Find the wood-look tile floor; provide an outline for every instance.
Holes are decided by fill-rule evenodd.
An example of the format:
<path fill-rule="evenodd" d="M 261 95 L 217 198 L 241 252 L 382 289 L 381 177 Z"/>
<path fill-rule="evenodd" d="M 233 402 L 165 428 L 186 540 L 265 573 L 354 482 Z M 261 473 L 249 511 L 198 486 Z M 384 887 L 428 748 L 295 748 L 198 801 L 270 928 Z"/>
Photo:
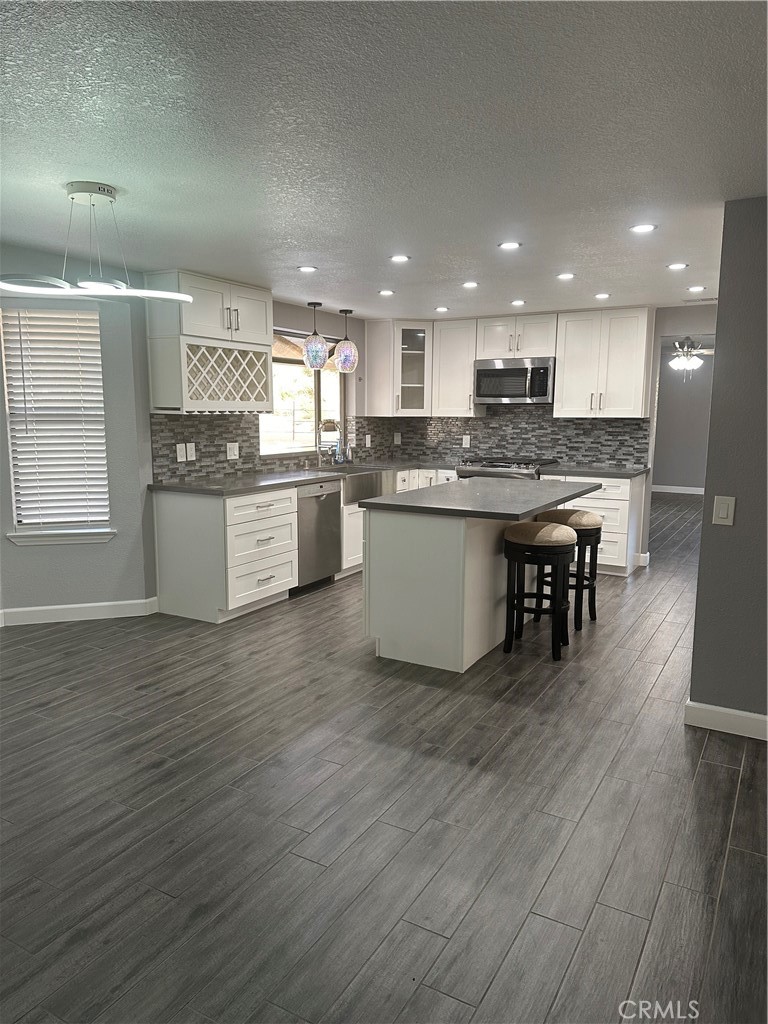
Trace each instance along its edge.
<path fill-rule="evenodd" d="M 701 500 L 664 495 L 653 502 L 652 565 L 628 578 L 600 577 L 598 623 L 587 623 L 557 666 L 549 660 L 546 627 L 532 628 L 511 657 L 496 650 L 463 675 L 376 659 L 363 633 L 360 577 L 219 627 L 168 617 L 7 628 L 3 633 L 2 767 L 2 1022 L 70 1022 L 446 1022 L 616 1022 L 623 999 L 700 1004 L 700 1021 L 746 1024 L 765 1020 L 766 746 L 682 725 L 682 710 L 688 691 Z"/>

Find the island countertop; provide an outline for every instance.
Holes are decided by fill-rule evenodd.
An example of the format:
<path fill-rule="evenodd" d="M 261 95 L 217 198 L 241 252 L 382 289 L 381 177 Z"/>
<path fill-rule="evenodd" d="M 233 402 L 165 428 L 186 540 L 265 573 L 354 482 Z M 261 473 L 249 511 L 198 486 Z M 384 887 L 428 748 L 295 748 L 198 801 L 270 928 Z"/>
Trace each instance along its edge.
<path fill-rule="evenodd" d="M 513 521 L 529 519 L 541 512 L 600 489 L 600 485 L 591 483 L 581 486 L 575 482 L 523 479 L 508 479 L 484 477 L 475 477 L 444 484 L 360 501 L 358 506 L 373 511 L 379 511 Z"/>

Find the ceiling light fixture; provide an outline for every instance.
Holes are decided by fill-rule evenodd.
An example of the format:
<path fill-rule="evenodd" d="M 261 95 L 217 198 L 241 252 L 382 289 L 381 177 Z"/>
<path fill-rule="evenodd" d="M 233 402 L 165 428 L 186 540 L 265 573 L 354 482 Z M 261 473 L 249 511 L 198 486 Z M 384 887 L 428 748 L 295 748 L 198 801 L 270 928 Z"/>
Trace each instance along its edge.
<path fill-rule="evenodd" d="M 565 272 L 557 275 L 559 280 L 571 280 L 574 278 L 574 274 L 569 272 Z"/>
<path fill-rule="evenodd" d="M 672 263 L 666 266 L 669 270 L 678 271 L 688 268 L 689 265 L 687 263 L 683 263 L 677 262 L 679 263 Z"/>
<path fill-rule="evenodd" d="M 477 287 L 479 287 L 478 286 L 477 282 L 472 281 L 468 281 L 463 283 L 463 287 L 469 289 L 473 289 Z"/>
<path fill-rule="evenodd" d="M 394 295 L 394 291 L 389 289 L 381 289 L 383 290 L 379 290 L 379 294 L 386 297 Z"/>
<path fill-rule="evenodd" d="M 192 303 L 192 296 L 185 293 L 155 289 L 135 288 L 131 286 L 115 212 L 117 193 L 116 187 L 101 182 L 85 181 L 72 181 L 66 185 L 70 207 L 61 278 L 43 276 L 7 275 L 0 276 L 0 291 L 26 295 L 54 296 L 58 298 L 83 298 L 84 294 L 105 297 L 124 296 L 158 299 Z M 67 260 L 75 205 L 87 205 L 89 209 L 89 272 L 87 277 L 78 279 L 76 287 L 66 280 Z M 117 242 L 126 280 L 104 277 L 99 230 L 98 208 L 110 207 Z"/>
<path fill-rule="evenodd" d="M 638 225 L 631 226 L 629 230 L 637 234 L 644 234 L 649 233 L 657 229 L 658 225 L 652 224 L 636 224 Z"/>
<path fill-rule="evenodd" d="M 337 368 L 341 373 L 352 373 L 356 368 L 358 363 L 359 355 L 357 347 L 348 337 L 347 320 L 347 316 L 353 313 L 353 309 L 340 309 L 340 314 L 344 315 L 344 338 L 335 346 L 334 355 Z"/>
<path fill-rule="evenodd" d="M 390 257 L 390 261 L 396 263 L 404 263 L 409 261 L 410 257 L 406 255 L 394 255 Z"/>
<path fill-rule="evenodd" d="M 696 293 L 701 292 L 705 290 L 705 286 L 697 285 L 693 285 L 695 286 L 691 286 L 686 289 L 690 292 Z"/>
<path fill-rule="evenodd" d="M 438 312 L 447 312 L 449 308 L 450 307 L 440 306 L 439 307 L 435 307 L 435 311 Z"/>
<path fill-rule="evenodd" d="M 316 310 L 323 305 L 319 302 L 307 302 L 308 306 L 313 309 L 313 331 L 305 340 L 303 344 L 303 356 L 305 364 L 310 370 L 321 371 L 328 361 L 329 347 L 325 339 L 316 330 Z"/>
<path fill-rule="evenodd" d="M 521 306 L 525 304 L 525 300 L 521 299 L 516 299 L 511 301 L 511 305 L 516 306 Z"/>
<path fill-rule="evenodd" d="M 512 250 L 517 249 L 521 247 L 521 243 L 510 241 L 498 243 L 498 247 L 504 250 Z"/>
<path fill-rule="evenodd" d="M 311 273 L 316 272 L 318 268 L 314 266 L 307 265 L 305 266 L 300 266 L 297 268 L 300 272 L 305 273 Z"/>
<path fill-rule="evenodd" d="M 701 350 L 701 342 L 695 343 L 689 335 L 684 338 L 682 345 L 678 340 L 674 343 L 677 354 L 669 362 L 670 367 L 683 373 L 683 382 L 689 380 L 693 371 L 703 365 L 703 361 L 697 353 Z M 711 354 L 713 350 L 707 350 L 706 354 Z"/>
<path fill-rule="evenodd" d="M 597 293 L 594 297 L 599 300 L 604 300 L 609 298 L 610 297 L 610 293 Z"/>

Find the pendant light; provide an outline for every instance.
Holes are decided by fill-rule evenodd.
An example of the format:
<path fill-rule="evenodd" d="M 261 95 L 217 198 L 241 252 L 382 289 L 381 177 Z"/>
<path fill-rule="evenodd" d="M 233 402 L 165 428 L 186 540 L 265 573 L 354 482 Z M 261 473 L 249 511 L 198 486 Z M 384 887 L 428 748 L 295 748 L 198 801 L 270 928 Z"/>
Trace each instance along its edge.
<path fill-rule="evenodd" d="M 308 302 L 308 306 L 313 309 L 313 330 L 311 335 L 307 337 L 303 344 L 304 362 L 309 369 L 317 371 L 322 370 L 328 361 L 329 347 L 325 339 L 316 330 L 316 310 L 323 305 L 319 302 Z"/>
<path fill-rule="evenodd" d="M 334 356 L 338 371 L 342 373 L 350 373 L 354 372 L 357 366 L 359 357 L 357 346 L 348 337 L 347 320 L 347 316 L 353 313 L 353 309 L 343 309 L 339 311 L 344 316 L 345 320 L 344 326 L 345 330 L 344 337 L 335 347 Z"/>
<path fill-rule="evenodd" d="M 0 275 L 0 291 L 21 295 L 48 296 L 67 298 L 130 296 L 192 303 L 192 296 L 185 293 L 155 289 L 137 288 L 131 286 L 115 212 L 117 189 L 107 183 L 88 181 L 73 181 L 66 185 L 70 206 L 61 279 L 46 276 Z M 75 204 L 89 207 L 88 220 L 89 273 L 74 285 L 66 280 L 66 270 Z M 112 230 L 117 242 L 126 280 L 103 277 L 98 210 L 111 210 Z"/>

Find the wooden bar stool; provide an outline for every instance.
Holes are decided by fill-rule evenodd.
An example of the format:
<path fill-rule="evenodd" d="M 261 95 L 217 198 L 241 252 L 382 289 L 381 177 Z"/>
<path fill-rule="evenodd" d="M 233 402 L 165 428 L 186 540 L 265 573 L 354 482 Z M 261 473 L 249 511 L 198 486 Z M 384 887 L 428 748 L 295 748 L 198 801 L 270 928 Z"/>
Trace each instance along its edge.
<path fill-rule="evenodd" d="M 550 614 L 552 618 L 552 656 L 555 661 L 561 660 L 561 646 L 568 645 L 569 569 L 574 557 L 577 535 L 571 528 L 558 524 L 530 520 L 512 524 L 504 532 L 504 553 L 507 560 L 507 613 L 505 638 L 503 648 L 505 654 L 511 651 L 514 639 L 522 638 L 525 613 L 532 613 L 540 619 L 541 614 Z M 551 581 L 550 594 L 544 594 L 543 586 L 532 592 L 525 591 L 525 572 L 528 565 L 537 567 L 540 580 L 548 573 Z M 536 598 L 536 608 L 525 605 L 526 598 Z M 542 606 L 545 599 L 550 603 L 548 607 Z"/>
<path fill-rule="evenodd" d="M 575 509 L 553 509 L 537 515 L 537 521 L 566 526 L 575 531 L 577 539 L 576 569 L 569 572 L 569 588 L 575 592 L 574 611 L 574 628 L 579 632 L 582 628 L 582 616 L 584 591 L 588 591 L 588 604 L 590 621 L 597 621 L 596 598 L 598 547 L 601 541 L 602 518 L 594 513 Z M 544 582 L 549 582 L 541 571 L 536 588 L 543 593 Z M 589 553 L 589 567 L 586 566 L 587 553 Z M 537 597 L 537 605 L 541 599 Z"/>

